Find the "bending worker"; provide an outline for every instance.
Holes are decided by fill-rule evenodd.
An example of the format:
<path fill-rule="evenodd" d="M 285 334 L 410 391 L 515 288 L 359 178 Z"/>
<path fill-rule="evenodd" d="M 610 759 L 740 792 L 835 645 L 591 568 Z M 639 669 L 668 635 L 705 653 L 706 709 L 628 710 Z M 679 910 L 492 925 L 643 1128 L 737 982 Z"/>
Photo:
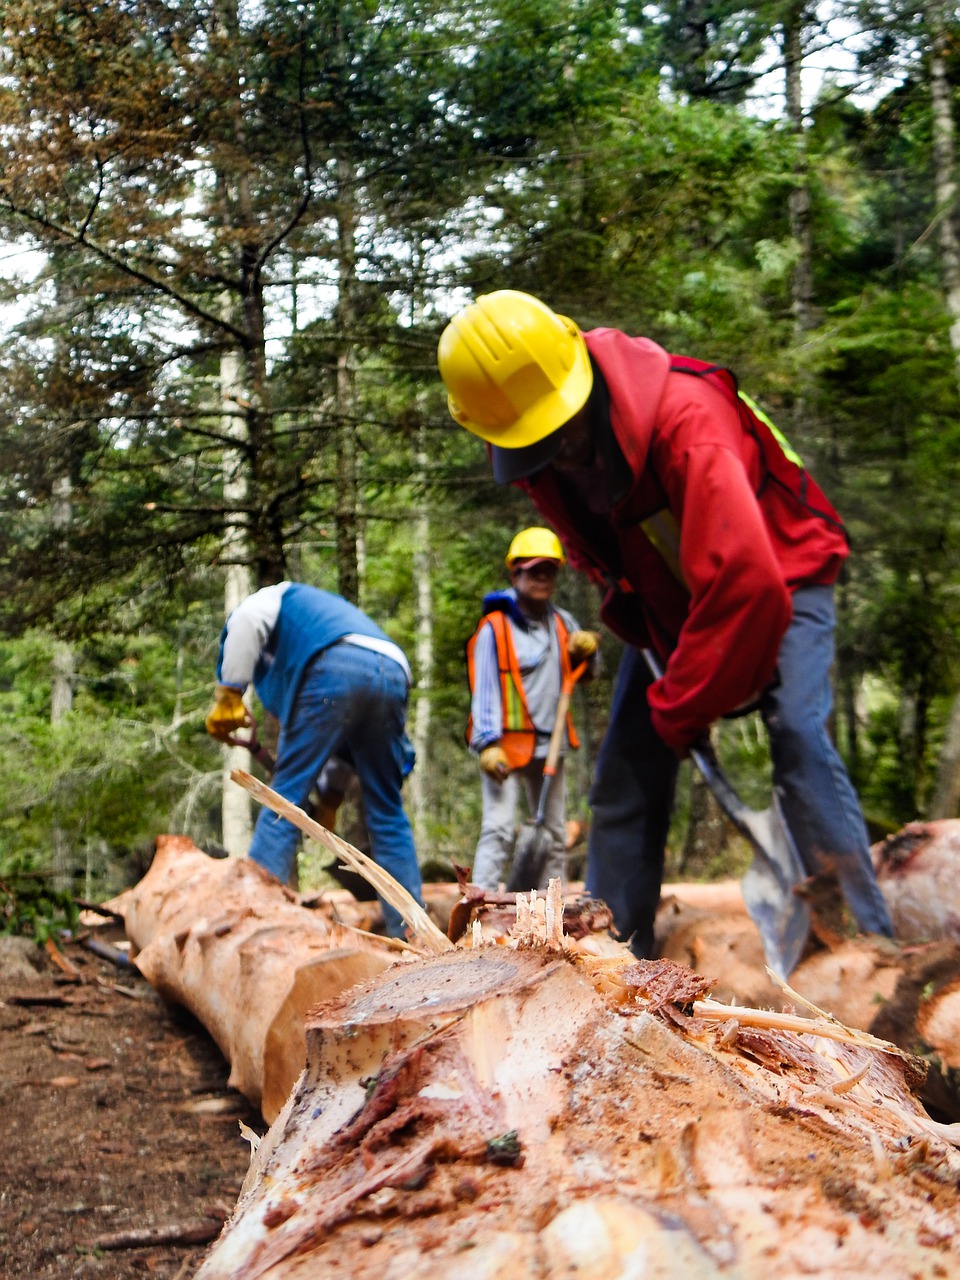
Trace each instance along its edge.
<path fill-rule="evenodd" d="M 373 858 L 420 902 L 421 880 L 411 826 L 401 803 L 401 782 L 409 762 L 405 720 L 411 674 L 405 654 L 360 609 L 339 596 L 302 583 L 285 582 L 263 588 L 245 599 L 229 616 L 221 636 L 214 707 L 205 722 L 209 733 L 224 741 L 251 720 L 241 698 L 251 682 L 262 704 L 280 723 L 276 765 L 271 784 L 280 795 L 301 808 L 327 760 L 345 748 L 358 778 Z M 259 814 L 248 856 L 286 884 L 295 866 L 300 831 L 265 807 Z M 395 909 L 383 903 L 388 934 L 403 937 L 402 921 Z"/>
<path fill-rule="evenodd" d="M 482 297 L 455 316 L 440 338 L 439 363 L 454 420 L 490 444 L 494 478 L 523 487 L 544 519 L 558 531 L 571 565 L 585 571 L 604 592 L 602 618 L 626 643 L 592 789 L 587 889 L 610 905 L 618 931 L 640 957 L 651 955 L 667 833 L 679 761 L 715 720 L 757 700 L 770 738 L 774 781 L 788 825 L 808 873 L 834 873 L 861 930 L 891 935 L 891 921 L 874 875 L 860 803 L 827 731 L 835 617 L 832 587 L 849 548 L 837 513 L 769 421 L 740 396 L 730 371 L 687 357 L 671 356 L 653 341 L 605 328 L 586 332 L 530 295 L 504 289 Z M 663 677 L 651 679 L 640 650 L 649 645 L 660 659 Z"/>
<path fill-rule="evenodd" d="M 511 543 L 505 561 L 511 582 L 510 588 L 484 596 L 482 619 L 467 646 L 468 671 L 472 698 L 468 736 L 470 748 L 479 755 L 482 793 L 482 824 L 472 872 L 473 883 L 494 892 L 504 879 L 514 840 L 517 804 L 522 783 L 530 813 L 536 813 L 544 781 L 543 771 L 560 697 L 562 679 L 584 660 L 596 654 L 600 637 L 582 629 L 568 612 L 551 604 L 564 554 L 557 536 L 547 528 L 530 528 L 518 533 Z M 544 826 L 551 845 L 537 884 L 511 884 L 516 889 L 545 888 L 550 878 L 564 878 L 565 794 L 564 758 L 567 747 L 578 747 L 571 717 L 567 716 L 567 730 L 545 803 Z"/>

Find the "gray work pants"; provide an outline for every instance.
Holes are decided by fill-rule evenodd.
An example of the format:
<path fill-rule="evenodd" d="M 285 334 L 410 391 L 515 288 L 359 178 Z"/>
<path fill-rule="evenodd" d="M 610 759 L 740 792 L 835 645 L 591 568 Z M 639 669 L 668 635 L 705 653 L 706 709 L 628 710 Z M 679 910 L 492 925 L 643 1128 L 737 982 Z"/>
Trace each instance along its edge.
<path fill-rule="evenodd" d="M 482 772 L 481 779 L 483 809 L 481 831 L 475 854 L 472 882 L 489 891 L 495 891 L 507 880 L 516 836 L 516 815 L 521 786 L 524 792 L 531 817 L 536 812 L 543 780 L 543 758 L 538 758 L 519 770 L 512 771 L 501 784 Z M 564 878 L 565 860 L 565 790 L 564 761 L 561 757 L 550 786 L 543 823 L 552 839 L 552 848 L 545 865 L 539 888 L 545 888 L 549 878 Z"/>

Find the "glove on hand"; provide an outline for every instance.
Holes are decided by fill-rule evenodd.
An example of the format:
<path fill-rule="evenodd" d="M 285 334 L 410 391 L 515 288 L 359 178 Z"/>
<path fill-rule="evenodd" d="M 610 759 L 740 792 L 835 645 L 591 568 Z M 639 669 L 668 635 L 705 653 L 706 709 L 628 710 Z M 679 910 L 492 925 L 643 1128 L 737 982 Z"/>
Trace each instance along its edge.
<path fill-rule="evenodd" d="M 567 644 L 567 652 L 573 666 L 577 666 L 582 662 L 594 656 L 599 649 L 600 637 L 598 633 L 584 630 L 573 631 L 568 637 Z"/>
<path fill-rule="evenodd" d="M 494 744 L 485 748 L 480 752 L 479 761 L 482 771 L 498 782 L 502 782 L 508 775 L 510 771 L 506 755 L 500 745 Z"/>
<path fill-rule="evenodd" d="M 218 685 L 215 690 L 214 704 L 206 719 L 206 730 L 211 736 L 225 742 L 238 729 L 250 723 L 249 714 L 242 701 L 242 691 L 228 686 Z"/>

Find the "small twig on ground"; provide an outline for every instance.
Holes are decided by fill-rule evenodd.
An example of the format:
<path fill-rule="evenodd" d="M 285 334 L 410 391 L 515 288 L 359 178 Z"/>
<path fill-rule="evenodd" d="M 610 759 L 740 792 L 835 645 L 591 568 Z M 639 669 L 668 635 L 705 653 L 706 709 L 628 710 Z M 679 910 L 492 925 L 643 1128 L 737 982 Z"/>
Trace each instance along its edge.
<path fill-rule="evenodd" d="M 103 918 L 111 921 L 121 926 L 125 926 L 125 919 L 121 914 L 106 907 L 101 904 L 98 904 L 74 897 L 73 902 L 79 909 L 89 911 L 98 914 Z"/>
<path fill-rule="evenodd" d="M 82 1003 L 82 998 L 68 996 L 45 994 L 18 994 L 5 996 L 4 1003 L 20 1007 L 42 1006 L 49 1007 L 64 1007 Z"/>
<path fill-rule="evenodd" d="M 184 1258 L 173 1280 L 185 1280 L 185 1278 L 190 1272 L 197 1255 L 193 1253 L 189 1253 Z"/>
<path fill-rule="evenodd" d="M 53 939 L 49 937 L 44 944 L 44 949 L 51 961 L 73 982 L 79 982 L 82 977 L 80 970 L 62 953 Z"/>
<path fill-rule="evenodd" d="M 195 1245 L 206 1244 L 216 1239 L 224 1224 L 218 1219 L 209 1218 L 199 1222 L 117 1232 L 99 1236 L 87 1243 L 87 1247 L 107 1251 L 182 1244 Z"/>
<path fill-rule="evenodd" d="M 139 990 L 108 981 L 98 976 L 94 979 L 99 987 L 112 991 L 132 999 L 144 999 L 144 992 Z"/>

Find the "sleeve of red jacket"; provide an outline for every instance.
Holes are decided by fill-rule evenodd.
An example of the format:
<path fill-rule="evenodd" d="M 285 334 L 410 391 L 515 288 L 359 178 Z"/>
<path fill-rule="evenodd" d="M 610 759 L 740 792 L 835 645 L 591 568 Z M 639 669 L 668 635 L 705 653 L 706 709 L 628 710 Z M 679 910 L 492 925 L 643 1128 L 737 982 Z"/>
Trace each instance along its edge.
<path fill-rule="evenodd" d="M 657 467 L 681 531 L 680 562 L 691 597 L 689 613 L 662 677 L 649 688 L 649 700 L 655 729 L 668 744 L 681 753 L 716 719 L 755 697 L 774 675 L 780 643 L 792 617 L 792 602 L 739 450 L 736 419 L 718 427 L 714 421 L 700 443 L 694 430 L 679 430 L 669 448 L 669 465 Z M 723 442 L 724 430 L 730 431 L 730 444 Z"/>

